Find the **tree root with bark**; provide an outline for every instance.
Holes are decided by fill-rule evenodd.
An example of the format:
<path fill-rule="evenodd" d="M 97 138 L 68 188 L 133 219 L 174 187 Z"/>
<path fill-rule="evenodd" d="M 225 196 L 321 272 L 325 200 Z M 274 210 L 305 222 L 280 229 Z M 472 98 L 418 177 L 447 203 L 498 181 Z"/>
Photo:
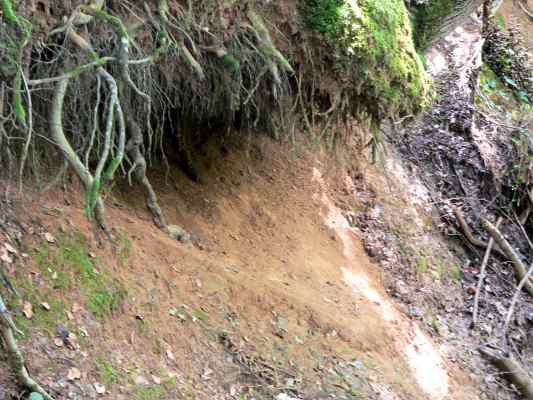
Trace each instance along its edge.
<path fill-rule="evenodd" d="M 533 400 L 533 380 L 517 360 L 516 360 L 510 355 L 498 350 L 493 351 L 486 347 L 479 348 L 480 353 L 486 357 L 489 361 L 503 373 L 504 377 L 518 388 L 527 400 Z"/>
<path fill-rule="evenodd" d="M 15 337 L 15 333 L 22 334 L 16 327 L 0 294 L 0 337 L 6 351 L 13 366 L 19 384 L 32 392 L 38 393 L 46 400 L 54 400 L 30 375 L 26 367 L 24 358 L 19 348 Z"/>

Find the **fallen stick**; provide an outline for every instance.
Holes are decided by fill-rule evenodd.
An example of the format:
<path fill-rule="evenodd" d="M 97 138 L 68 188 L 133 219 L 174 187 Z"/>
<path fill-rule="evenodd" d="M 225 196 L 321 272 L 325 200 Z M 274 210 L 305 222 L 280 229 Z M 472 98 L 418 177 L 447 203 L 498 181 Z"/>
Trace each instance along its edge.
<path fill-rule="evenodd" d="M 501 233 L 498 228 L 489 221 L 483 218 L 481 220 L 484 227 L 490 235 L 492 237 L 512 263 L 517 274 L 519 280 L 524 280 L 524 276 L 526 278 L 528 269 L 522 262 L 517 252 L 508 242 Z M 533 297 L 533 286 L 528 277 L 524 282 L 523 286 L 528 293 Z"/>
<path fill-rule="evenodd" d="M 519 389 L 526 399 L 533 400 L 533 380 L 519 363 L 515 359 L 510 356 L 499 355 L 489 350 L 485 347 L 478 349 L 494 366 L 501 370 L 506 378 Z"/>
<path fill-rule="evenodd" d="M 503 333 L 506 338 L 507 334 L 513 313 L 520 294 L 524 286 L 528 281 L 533 274 L 533 262 L 530 266 L 528 271 L 524 277 L 523 277 L 515 291 L 505 321 Z"/>
<path fill-rule="evenodd" d="M 473 317 L 473 325 L 475 326 L 477 322 L 478 313 L 479 305 L 479 299 L 481 291 L 486 274 L 486 269 L 494 243 L 494 238 L 491 237 L 488 244 L 482 263 L 480 271 L 479 279 L 477 284 L 475 296 L 474 300 Z M 496 224 L 498 228 L 503 218 L 499 218 Z"/>

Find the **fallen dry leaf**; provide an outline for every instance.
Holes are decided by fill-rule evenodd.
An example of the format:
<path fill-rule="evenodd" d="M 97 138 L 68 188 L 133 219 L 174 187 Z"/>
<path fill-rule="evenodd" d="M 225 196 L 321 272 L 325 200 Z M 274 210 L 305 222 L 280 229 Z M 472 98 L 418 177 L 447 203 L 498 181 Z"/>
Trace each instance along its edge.
<path fill-rule="evenodd" d="M 4 243 L 4 246 L 8 252 L 13 254 L 17 254 L 17 250 L 12 246 L 8 243 Z"/>
<path fill-rule="evenodd" d="M 3 250 L 0 253 L 0 260 L 6 263 L 7 264 L 11 264 L 13 261 L 12 257 L 10 257 L 8 253 L 5 249 L 1 249 Z"/>
<path fill-rule="evenodd" d="M 166 353 L 167 357 L 171 360 L 174 360 L 175 359 L 173 354 L 170 349 L 167 349 Z"/>
<path fill-rule="evenodd" d="M 26 301 L 25 301 L 23 305 L 23 312 L 24 316 L 28 319 L 32 319 L 33 315 L 33 309 L 32 304 Z"/>
<path fill-rule="evenodd" d="M 70 369 L 69 370 L 67 374 L 67 380 L 72 381 L 81 379 L 81 371 L 78 369 L 74 367 Z"/>
<path fill-rule="evenodd" d="M 48 232 L 47 231 L 44 235 L 45 240 L 49 243 L 55 243 L 55 237 L 51 234 Z"/>

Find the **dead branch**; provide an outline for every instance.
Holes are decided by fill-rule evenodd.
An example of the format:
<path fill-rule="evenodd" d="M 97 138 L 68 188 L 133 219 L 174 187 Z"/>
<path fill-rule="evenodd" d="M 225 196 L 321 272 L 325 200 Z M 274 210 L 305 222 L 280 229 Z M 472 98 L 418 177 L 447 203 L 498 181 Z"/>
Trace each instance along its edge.
<path fill-rule="evenodd" d="M 483 284 L 486 274 L 486 269 L 494 243 L 494 238 L 491 237 L 488 244 L 482 263 L 478 282 L 475 295 L 473 313 L 473 323 L 474 327 L 477 322 L 479 303 L 479 298 Z M 496 227 L 500 227 L 499 226 L 502 220 L 501 216 L 496 223 Z"/>
<path fill-rule="evenodd" d="M 521 260 L 520 257 L 514 248 L 512 248 L 508 242 L 501 233 L 498 228 L 486 219 L 482 218 L 481 220 L 484 227 L 487 231 L 494 239 L 496 243 L 500 246 L 507 257 L 512 263 L 514 267 L 518 277 L 518 279 L 523 280 L 527 275 L 527 270 L 528 270 Z M 523 286 L 530 295 L 533 296 L 533 284 L 527 278 Z"/>
<path fill-rule="evenodd" d="M 493 365 L 503 372 L 504 376 L 520 390 L 527 400 L 533 400 L 533 380 L 519 363 L 510 355 L 503 355 L 494 352 L 485 347 L 478 349 Z"/>
<path fill-rule="evenodd" d="M 521 280 L 514 293 L 505 321 L 503 333 L 506 338 L 507 334 L 514 310 L 518 301 L 521 292 L 524 286 L 528 282 L 530 278 L 533 274 L 533 262 L 529 268 L 526 274 Z"/>

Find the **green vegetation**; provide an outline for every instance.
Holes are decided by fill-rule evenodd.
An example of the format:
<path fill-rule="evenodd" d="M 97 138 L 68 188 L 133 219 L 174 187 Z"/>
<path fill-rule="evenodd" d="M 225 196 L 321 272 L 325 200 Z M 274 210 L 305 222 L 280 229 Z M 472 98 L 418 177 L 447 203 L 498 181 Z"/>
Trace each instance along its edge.
<path fill-rule="evenodd" d="M 133 398 L 136 400 L 157 400 L 162 399 L 169 398 L 170 393 L 177 388 L 177 383 L 176 378 L 169 378 L 161 383 L 161 385 L 155 385 L 150 387 L 144 388 L 137 388 L 134 394 Z"/>
<path fill-rule="evenodd" d="M 451 276 L 454 281 L 458 283 L 459 283 L 463 280 L 464 276 L 464 275 L 460 266 L 456 264 L 451 268 Z"/>
<path fill-rule="evenodd" d="M 104 319 L 112 315 L 119 307 L 125 297 L 126 293 L 118 281 L 105 271 L 97 271 L 96 266 L 97 260 L 90 257 L 86 247 L 84 238 L 80 235 L 72 238 L 64 236 L 57 239 L 57 248 L 52 248 L 47 244 L 40 245 L 35 254 L 35 259 L 42 272 L 54 289 L 65 292 L 74 289 L 80 289 L 86 296 L 88 309 L 97 319 Z"/>
<path fill-rule="evenodd" d="M 51 297 L 50 293 L 44 290 L 36 283 L 31 280 L 17 276 L 13 283 L 23 295 L 23 300 L 31 304 L 33 314 L 31 320 L 28 320 L 20 311 L 15 313 L 14 318 L 15 323 L 19 329 L 23 332 L 26 338 L 32 326 L 46 333 L 50 336 L 55 335 L 57 324 L 67 324 L 67 319 L 65 313 L 66 306 L 65 301 Z M 47 303 L 51 309 L 47 310 L 41 304 Z M 21 307 L 16 307 L 12 304 L 10 304 L 10 309 L 16 309 Z M 13 298 L 10 303 L 15 303 Z"/>
<path fill-rule="evenodd" d="M 328 36 L 334 39 L 342 35 L 343 21 L 343 14 L 344 0 L 306 0 L 303 9 L 303 16 L 307 24 L 315 31 Z"/>
<path fill-rule="evenodd" d="M 402 0 L 363 0 L 357 4 L 346 0 L 303 0 L 302 12 L 304 19 L 310 28 L 326 38 L 335 49 L 335 68 L 340 71 L 340 79 L 353 80 L 353 85 L 361 96 L 365 98 L 367 104 L 377 103 L 378 109 L 372 113 L 381 116 L 394 116 L 404 113 L 413 113 L 428 105 L 432 98 L 431 84 L 421 59 L 414 46 L 411 23 L 407 10 Z"/>
<path fill-rule="evenodd" d="M 418 271 L 416 271 L 420 274 L 424 274 L 427 273 L 429 269 L 429 265 L 427 257 L 424 256 L 420 258 L 418 264 Z"/>
<path fill-rule="evenodd" d="M 505 114 L 511 119 L 513 119 L 531 111 L 532 106 L 527 95 L 523 91 L 516 89 L 516 83 L 511 79 L 504 76 L 502 80 L 498 76 L 487 64 L 483 64 L 480 74 L 479 81 L 479 87 L 481 91 L 481 95 L 476 100 L 479 105 L 483 105 L 491 109 L 495 109 Z"/>
<path fill-rule="evenodd" d="M 103 383 L 107 386 L 111 386 L 119 382 L 120 378 L 121 377 L 119 373 L 115 368 L 112 363 L 102 358 L 97 358 L 96 363 L 97 371 Z"/>

